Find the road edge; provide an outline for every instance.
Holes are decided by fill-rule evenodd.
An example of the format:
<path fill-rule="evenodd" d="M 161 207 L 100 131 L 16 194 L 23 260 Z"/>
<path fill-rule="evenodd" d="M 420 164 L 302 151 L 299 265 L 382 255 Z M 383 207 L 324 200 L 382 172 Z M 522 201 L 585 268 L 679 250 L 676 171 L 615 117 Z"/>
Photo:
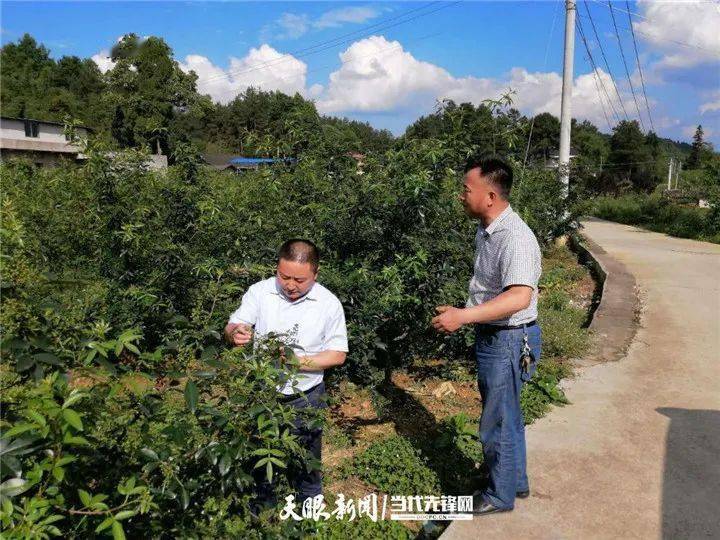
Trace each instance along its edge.
<path fill-rule="evenodd" d="M 581 232 L 582 223 L 579 232 L 572 236 L 570 240 L 571 246 L 582 262 L 591 268 L 601 285 L 600 299 L 588 327 L 591 332 L 591 344 L 589 352 L 582 357 L 574 360 L 573 365 L 580 367 L 585 367 L 599 363 L 618 361 L 624 357 L 639 327 L 639 312 L 640 304 L 635 277 L 628 271 L 624 264 L 607 254 L 604 249 Z M 600 220 L 596 218 L 588 218 L 583 221 Z"/>

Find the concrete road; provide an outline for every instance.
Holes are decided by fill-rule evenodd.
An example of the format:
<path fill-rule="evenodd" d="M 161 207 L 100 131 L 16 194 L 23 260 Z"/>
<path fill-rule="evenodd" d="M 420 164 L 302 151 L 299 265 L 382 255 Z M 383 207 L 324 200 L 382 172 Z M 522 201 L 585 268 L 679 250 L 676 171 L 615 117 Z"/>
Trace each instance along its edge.
<path fill-rule="evenodd" d="M 594 220 L 585 223 L 584 234 L 625 265 L 636 279 L 643 308 L 639 329 L 625 357 L 616 362 L 604 363 L 581 369 L 566 391 L 572 405 L 556 409 L 530 427 L 527 434 L 531 498 L 517 501 L 513 512 L 455 522 L 446 530 L 443 539 L 517 538 L 647 538 L 651 539 L 720 538 L 720 245 L 674 238 L 623 225 Z"/>

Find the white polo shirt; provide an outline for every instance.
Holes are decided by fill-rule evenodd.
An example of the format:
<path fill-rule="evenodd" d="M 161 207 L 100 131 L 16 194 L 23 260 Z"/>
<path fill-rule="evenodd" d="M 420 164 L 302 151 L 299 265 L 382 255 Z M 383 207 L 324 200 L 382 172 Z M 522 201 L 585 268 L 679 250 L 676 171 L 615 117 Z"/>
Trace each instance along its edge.
<path fill-rule="evenodd" d="M 344 313 L 342 305 L 335 295 L 322 285 L 316 282 L 305 296 L 295 301 L 290 301 L 284 294 L 276 278 L 272 277 L 252 285 L 243 296 L 240 307 L 230 316 L 229 323 L 245 323 L 254 326 L 255 337 L 256 341 L 271 332 L 281 334 L 289 334 L 285 341 L 296 350 L 298 356 L 311 355 L 330 350 L 348 352 L 347 332 Z M 305 391 L 320 383 L 323 379 L 323 371 L 302 372 L 297 375 L 297 390 Z M 279 391 L 287 395 L 294 393 L 292 378 Z"/>

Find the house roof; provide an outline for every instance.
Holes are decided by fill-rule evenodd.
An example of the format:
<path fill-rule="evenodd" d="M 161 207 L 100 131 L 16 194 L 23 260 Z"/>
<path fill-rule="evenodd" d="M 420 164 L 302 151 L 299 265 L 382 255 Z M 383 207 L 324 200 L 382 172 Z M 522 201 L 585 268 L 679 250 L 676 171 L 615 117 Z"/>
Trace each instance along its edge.
<path fill-rule="evenodd" d="M 8 150 L 16 150 L 27 151 L 78 154 L 80 151 L 78 147 L 67 143 L 46 141 L 35 139 L 8 139 L 2 138 L 0 141 L 0 148 Z"/>
<path fill-rule="evenodd" d="M 269 164 L 285 162 L 291 163 L 296 161 L 291 158 L 251 158 L 239 156 L 233 154 L 215 153 L 206 153 L 201 156 L 207 164 L 217 169 L 238 168 L 254 168 L 262 164 Z"/>
<path fill-rule="evenodd" d="M 5 120 L 22 121 L 20 122 L 28 121 L 32 121 L 47 124 L 53 125 L 64 126 L 66 123 L 61 122 L 46 120 L 27 118 L 12 117 L 3 115 L 1 114 L 0 119 Z M 88 130 L 93 132 L 93 129 L 89 127 L 82 125 L 77 125 L 76 127 Z"/>

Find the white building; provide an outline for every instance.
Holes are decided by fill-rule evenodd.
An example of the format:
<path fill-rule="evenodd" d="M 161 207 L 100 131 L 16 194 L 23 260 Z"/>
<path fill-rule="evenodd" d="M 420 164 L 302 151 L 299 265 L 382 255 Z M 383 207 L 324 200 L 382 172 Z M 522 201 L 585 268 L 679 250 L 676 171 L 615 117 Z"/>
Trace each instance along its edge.
<path fill-rule="evenodd" d="M 21 157 L 30 160 L 37 166 L 56 166 L 62 159 L 77 161 L 86 159 L 77 146 L 70 143 L 64 135 L 64 124 L 58 122 L 6 117 L 0 117 L 0 161 L 15 157 Z M 158 154 L 148 155 L 147 165 L 150 170 L 159 170 L 166 169 L 168 165 L 167 156 Z M 82 126 L 74 128 L 78 138 L 86 139 L 91 129 Z M 108 157 L 113 157 L 116 152 L 108 152 Z"/>
<path fill-rule="evenodd" d="M 68 141 L 64 134 L 64 124 L 56 122 L 6 117 L 0 117 L 0 159 L 4 160 L 13 157 L 20 157 L 27 158 L 38 166 L 56 165 L 62 158 L 74 161 L 83 158 L 79 148 Z M 79 126 L 76 130 L 78 137 L 87 138 L 90 129 Z"/>

